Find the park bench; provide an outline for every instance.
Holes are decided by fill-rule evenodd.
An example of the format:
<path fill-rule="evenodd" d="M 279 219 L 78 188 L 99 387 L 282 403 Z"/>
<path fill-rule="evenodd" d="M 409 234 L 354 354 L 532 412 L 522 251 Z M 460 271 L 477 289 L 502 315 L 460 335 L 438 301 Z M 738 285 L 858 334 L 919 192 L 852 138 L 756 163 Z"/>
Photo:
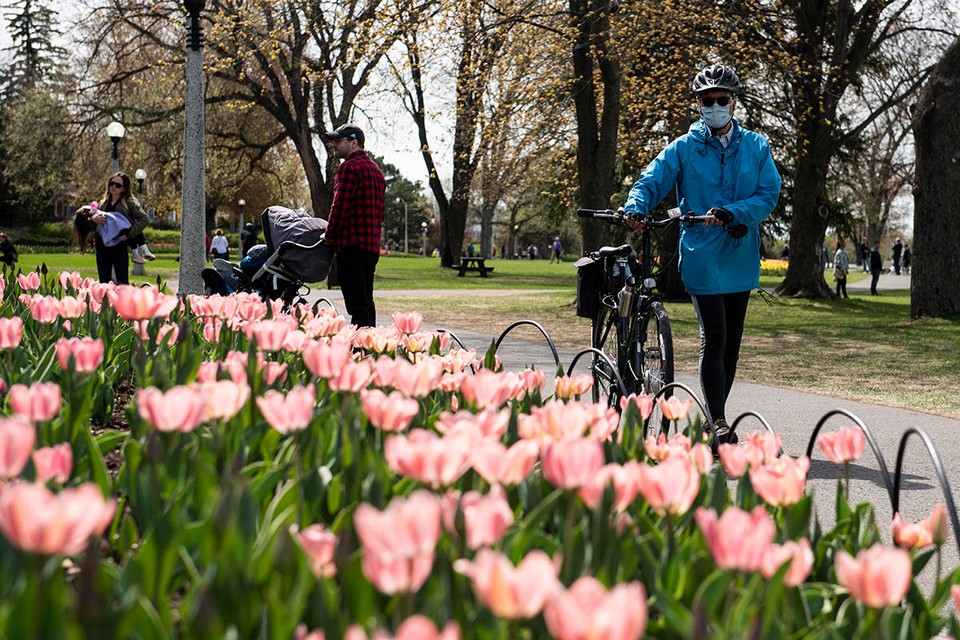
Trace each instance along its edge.
<path fill-rule="evenodd" d="M 458 277 L 464 277 L 467 271 L 479 271 L 480 276 L 486 278 L 487 274 L 493 272 L 494 268 L 486 266 L 485 262 L 486 258 L 478 257 L 461 257 L 459 266 Z"/>

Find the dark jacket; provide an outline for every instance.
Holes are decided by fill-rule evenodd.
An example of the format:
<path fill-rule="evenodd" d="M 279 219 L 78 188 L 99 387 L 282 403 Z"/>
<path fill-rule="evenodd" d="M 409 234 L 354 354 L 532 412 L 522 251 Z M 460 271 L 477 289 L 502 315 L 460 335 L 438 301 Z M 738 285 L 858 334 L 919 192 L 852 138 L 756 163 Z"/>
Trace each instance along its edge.
<path fill-rule="evenodd" d="M 878 250 L 874 249 L 870 251 L 870 265 L 871 271 L 878 272 L 882 269 L 882 259 L 880 254 Z"/>

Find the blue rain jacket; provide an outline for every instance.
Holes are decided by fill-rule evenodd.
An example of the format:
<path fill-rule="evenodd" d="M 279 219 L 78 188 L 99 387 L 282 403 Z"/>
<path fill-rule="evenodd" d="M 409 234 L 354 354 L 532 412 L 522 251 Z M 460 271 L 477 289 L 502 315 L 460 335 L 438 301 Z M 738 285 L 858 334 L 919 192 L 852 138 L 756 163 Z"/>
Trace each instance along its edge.
<path fill-rule="evenodd" d="M 692 124 L 687 134 L 675 140 L 649 164 L 631 190 L 623 209 L 637 218 L 648 215 L 675 187 L 679 189 L 680 207 L 683 212 L 704 215 L 710 208 L 721 207 L 733 213 L 733 224 L 744 223 L 749 231 L 742 239 L 732 239 L 721 225 L 683 224 L 680 239 L 680 273 L 687 291 L 693 295 L 725 294 L 752 290 L 759 286 L 760 259 L 759 252 L 759 223 L 770 215 L 779 198 L 781 179 L 775 166 L 767 139 L 757 133 L 741 128 L 734 118 L 734 127 L 729 144 L 725 150 L 717 137 L 712 135 L 702 120 Z"/>

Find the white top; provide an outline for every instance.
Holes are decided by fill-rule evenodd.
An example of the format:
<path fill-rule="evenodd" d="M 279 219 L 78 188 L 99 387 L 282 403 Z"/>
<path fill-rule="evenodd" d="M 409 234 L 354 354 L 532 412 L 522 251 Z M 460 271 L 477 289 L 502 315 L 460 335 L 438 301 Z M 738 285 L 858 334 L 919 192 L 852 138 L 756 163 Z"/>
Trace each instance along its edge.
<path fill-rule="evenodd" d="M 226 253 L 228 250 L 228 241 L 225 235 L 218 235 L 213 237 L 210 248 L 211 252 L 216 251 L 219 253 Z"/>

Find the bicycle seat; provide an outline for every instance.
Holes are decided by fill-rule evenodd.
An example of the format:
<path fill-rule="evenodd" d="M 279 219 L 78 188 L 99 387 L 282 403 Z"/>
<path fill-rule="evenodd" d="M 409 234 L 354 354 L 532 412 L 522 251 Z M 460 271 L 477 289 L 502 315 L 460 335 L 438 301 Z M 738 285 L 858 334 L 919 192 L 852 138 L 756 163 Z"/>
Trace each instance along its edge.
<path fill-rule="evenodd" d="M 597 252 L 600 258 L 615 257 L 624 257 L 636 254 L 631 244 L 624 244 L 616 247 L 610 246 L 601 247 Z"/>

